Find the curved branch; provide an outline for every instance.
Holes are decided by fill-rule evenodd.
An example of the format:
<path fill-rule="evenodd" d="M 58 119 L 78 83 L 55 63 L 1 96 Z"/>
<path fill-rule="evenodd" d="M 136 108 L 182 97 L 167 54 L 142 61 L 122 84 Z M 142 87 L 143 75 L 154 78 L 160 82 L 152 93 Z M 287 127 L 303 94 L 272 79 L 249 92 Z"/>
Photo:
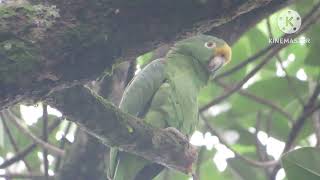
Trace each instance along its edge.
<path fill-rule="evenodd" d="M 108 101 L 99 96 L 90 90 L 82 86 L 75 86 L 50 94 L 46 102 L 60 110 L 66 116 L 68 120 L 75 122 L 78 126 L 86 131 L 100 140 L 106 145 L 119 148 L 120 150 L 141 156 L 149 160 L 180 171 L 186 173 L 191 173 L 191 168 L 197 156 L 197 152 L 193 146 L 189 144 L 188 140 L 167 129 L 160 129 L 154 128 L 144 123 L 139 119 L 123 112 Z"/>
<path fill-rule="evenodd" d="M 14 153 L 18 153 L 20 151 L 15 139 L 4 117 L 2 117 L 3 112 L 0 112 L 0 119 L 2 122 L 4 129 L 5 132 L 8 137 L 9 140 L 13 148 L 14 152 Z M 24 163 L 29 173 L 30 172 L 32 171 L 31 167 L 28 163 L 25 158 L 21 158 L 21 159 Z"/>
<path fill-rule="evenodd" d="M 12 43 L 13 48 L 17 47 L 21 49 L 11 49 L 21 54 L 12 56 L 8 50 L 0 48 L 0 58 L 7 59 L 0 65 L 4 68 L 0 71 L 0 95 L 0 110 L 24 99 L 40 99 L 50 91 L 62 87 L 71 86 L 73 82 L 83 83 L 93 79 L 107 71 L 111 71 L 113 65 L 118 59 L 125 60 L 133 59 L 143 53 L 151 50 L 163 44 L 169 44 L 183 37 L 206 32 L 214 27 L 216 28 L 222 25 L 237 19 L 248 14 L 253 11 L 259 9 L 260 13 L 251 13 L 252 18 L 241 19 L 241 24 L 252 24 L 285 4 L 294 0 L 277 1 L 273 0 L 249 0 L 225 6 L 226 2 L 218 0 L 198 1 L 189 0 L 183 3 L 179 1 L 136 1 L 129 4 L 125 1 L 111 0 L 105 1 L 61 0 L 43 4 L 14 4 L 6 6 L 3 2 L 0 8 L 9 15 L 0 16 L 0 24 L 5 24 L 0 29 L 0 43 L 1 47 L 8 42 Z M 9 59 L 13 59 L 22 64 L 18 65 L 19 69 L 13 68 Z M 239 37 L 244 30 L 244 27 L 239 34 L 229 30 L 232 28 L 224 28 L 234 34 L 233 37 Z M 215 37 L 222 34 L 214 33 Z M 176 12 L 169 9 L 176 9 Z M 229 38 L 224 39 L 230 42 Z M 14 19 L 20 21 L 12 21 Z"/>
<path fill-rule="evenodd" d="M 220 143 L 224 145 L 229 149 L 239 158 L 243 160 L 249 164 L 256 167 L 262 167 L 260 168 L 271 167 L 276 165 L 280 162 L 274 160 L 266 161 L 259 161 L 251 159 L 248 158 L 242 155 L 233 149 L 224 139 L 210 124 L 206 118 L 202 116 L 202 118 L 205 124 L 209 131 L 210 132 L 214 135 L 219 139 Z"/>
<path fill-rule="evenodd" d="M 4 169 L 5 168 L 22 159 L 23 159 L 37 147 L 37 143 L 33 143 L 29 145 L 24 149 L 16 153 L 15 156 L 11 157 L 12 158 L 7 159 L 1 164 L 0 165 L 0 169 Z M 60 123 L 63 119 L 64 118 L 57 118 L 49 127 L 49 132 L 52 132 Z"/>
<path fill-rule="evenodd" d="M 221 75 L 216 77 L 216 78 L 220 78 L 224 76 L 225 76 L 225 74 L 229 75 L 235 72 L 243 67 L 249 63 L 255 60 L 253 57 L 258 56 L 256 57 L 260 57 L 259 53 L 263 52 L 262 54 L 266 53 L 265 57 L 261 60 L 259 64 L 252 70 L 239 82 L 232 88 L 206 105 L 200 108 L 200 111 L 204 111 L 210 107 L 219 103 L 226 99 L 241 88 L 247 81 L 251 78 L 261 69 L 279 52 L 284 48 L 289 45 L 289 42 L 286 42 L 282 43 L 277 43 L 269 46 L 256 55 L 243 62 Z M 318 19 L 320 15 L 318 11 L 320 4 L 320 3 L 314 7 L 303 19 L 305 19 L 306 20 L 302 23 L 301 28 L 298 33 L 292 34 L 287 34 L 282 37 L 283 38 L 295 38 L 310 28 Z"/>
<path fill-rule="evenodd" d="M 58 156 L 62 156 L 64 155 L 64 151 L 50 144 L 45 142 L 37 137 L 28 129 L 21 124 L 22 120 L 21 120 L 16 116 L 9 110 L 5 110 L 4 113 L 5 116 L 10 117 L 10 119 L 22 133 L 29 137 L 36 143 L 43 148 L 48 150 L 51 153 Z"/>
<path fill-rule="evenodd" d="M 267 99 L 265 99 L 249 92 L 241 89 L 238 92 L 239 94 L 255 101 L 257 101 L 256 102 L 269 107 L 274 110 L 278 112 L 284 116 L 290 121 L 293 122 L 293 119 L 291 115 L 276 104 L 272 102 Z M 229 86 L 220 80 L 215 80 L 216 84 L 222 87 L 227 90 L 231 89 L 231 86 Z"/>

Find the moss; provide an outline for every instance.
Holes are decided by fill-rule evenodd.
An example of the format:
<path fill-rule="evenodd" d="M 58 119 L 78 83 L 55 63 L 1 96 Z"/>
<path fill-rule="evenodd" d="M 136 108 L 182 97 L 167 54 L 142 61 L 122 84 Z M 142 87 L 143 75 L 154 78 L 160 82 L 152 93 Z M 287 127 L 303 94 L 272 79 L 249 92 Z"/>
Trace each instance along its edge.
<path fill-rule="evenodd" d="M 0 18 L 3 19 L 4 19 L 16 16 L 23 16 L 32 17 L 34 15 L 35 11 L 32 5 L 24 5 L 18 4 L 20 5 L 0 5 Z"/>
<path fill-rule="evenodd" d="M 38 47 L 31 45 L 27 41 L 34 42 L 41 38 L 43 33 L 47 29 L 52 26 L 56 19 L 59 18 L 59 12 L 55 6 L 35 5 L 26 3 L 22 4 L 13 4 L 0 4 L 0 34 L 4 34 L 4 38 L 0 38 L 0 51 L 1 59 L 5 59 L 0 61 L 0 82 L 7 83 L 13 83 L 20 79 L 23 81 L 28 77 L 30 78 L 29 74 L 34 71 L 39 67 L 40 61 Z M 25 31 L 32 35 L 35 39 L 29 39 L 27 33 L 25 37 L 21 37 Z M 15 37 L 18 32 L 20 38 L 25 40 L 20 40 Z M 11 37 L 5 36 L 7 34 L 13 35 Z"/>
<path fill-rule="evenodd" d="M 0 81 L 7 83 L 11 83 L 16 81 L 19 77 L 20 76 L 24 76 L 29 73 L 30 73 L 36 69 L 37 69 L 39 63 L 39 59 L 37 49 L 31 47 L 23 42 L 16 40 L 8 40 L 6 41 L 0 42 L 0 53 L 3 59 L 3 60 L 0 61 Z"/>
<path fill-rule="evenodd" d="M 69 28 L 71 29 L 66 30 L 63 36 L 63 41 L 69 43 L 65 44 L 74 47 L 74 45 L 76 45 L 82 48 L 87 48 L 92 46 L 98 44 L 104 43 L 108 41 L 108 33 L 106 32 L 104 33 L 103 31 L 96 29 L 89 24 L 82 24 L 75 27 Z"/>
<path fill-rule="evenodd" d="M 8 28 L 18 28 L 19 30 L 23 30 L 23 28 L 32 24 L 36 24 L 38 29 L 39 28 L 44 29 L 51 27 L 55 21 L 56 19 L 60 17 L 59 12 L 56 6 L 33 5 L 26 3 L 24 4 L 11 4 L 1 5 L 0 3 L 0 25 L 1 31 L 6 30 L 11 30 Z M 23 22 L 19 21 L 23 20 Z M 22 23 L 24 24 L 19 24 Z"/>
<path fill-rule="evenodd" d="M 0 6 L 0 16 L 1 18 L 5 18 L 15 15 L 15 13 L 14 9 L 4 6 Z"/>

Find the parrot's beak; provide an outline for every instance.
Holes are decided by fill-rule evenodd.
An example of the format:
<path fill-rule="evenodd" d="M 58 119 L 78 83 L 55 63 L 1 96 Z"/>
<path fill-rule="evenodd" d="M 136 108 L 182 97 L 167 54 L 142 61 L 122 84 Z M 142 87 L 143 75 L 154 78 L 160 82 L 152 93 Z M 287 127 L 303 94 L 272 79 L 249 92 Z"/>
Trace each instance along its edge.
<path fill-rule="evenodd" d="M 214 73 L 224 65 L 230 62 L 231 60 L 231 56 L 232 54 L 230 46 L 228 44 L 224 44 L 223 46 L 215 48 L 214 51 L 215 56 L 211 59 L 208 65 L 208 69 L 212 74 Z"/>

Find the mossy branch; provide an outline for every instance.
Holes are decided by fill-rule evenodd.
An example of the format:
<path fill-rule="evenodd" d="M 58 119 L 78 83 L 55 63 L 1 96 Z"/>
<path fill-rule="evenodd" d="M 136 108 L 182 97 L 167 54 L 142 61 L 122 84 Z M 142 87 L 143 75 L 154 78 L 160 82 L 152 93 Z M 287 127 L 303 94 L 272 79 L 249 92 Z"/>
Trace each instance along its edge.
<path fill-rule="evenodd" d="M 167 129 L 161 129 L 153 128 L 137 118 L 123 112 L 108 101 L 97 95 L 89 89 L 82 86 L 76 86 L 51 94 L 48 99 L 47 102 L 62 111 L 69 121 L 73 121 L 86 131 L 100 140 L 106 145 L 119 148 L 121 150 L 141 156 L 149 160 L 163 165 L 170 168 L 186 173 L 191 173 L 191 167 L 197 156 L 197 152 L 193 146 L 189 144 L 188 140 Z"/>
<path fill-rule="evenodd" d="M 114 64 L 120 61 L 133 59 L 145 52 L 149 51 L 162 44 L 170 44 L 181 38 L 194 34 L 205 33 L 213 28 L 215 31 L 210 33 L 222 38 L 230 43 L 234 42 L 244 32 L 259 20 L 284 5 L 295 0 L 278 1 L 274 0 L 259 0 L 239 1 L 239 3 L 228 3 L 229 1 L 212 0 L 202 1 L 189 0 L 183 3 L 179 1 L 158 1 L 152 2 L 143 0 L 139 1 L 115 0 L 90 1 L 80 0 L 61 0 L 48 3 L 33 3 L 13 1 L 6 1 L 0 4 L 0 110 L 19 102 L 26 100 L 38 100 L 45 96 L 51 90 L 71 85 L 75 82 L 83 83 L 96 78 L 104 72 L 109 72 Z M 172 11 L 166 7 L 171 7 L 180 11 Z"/>

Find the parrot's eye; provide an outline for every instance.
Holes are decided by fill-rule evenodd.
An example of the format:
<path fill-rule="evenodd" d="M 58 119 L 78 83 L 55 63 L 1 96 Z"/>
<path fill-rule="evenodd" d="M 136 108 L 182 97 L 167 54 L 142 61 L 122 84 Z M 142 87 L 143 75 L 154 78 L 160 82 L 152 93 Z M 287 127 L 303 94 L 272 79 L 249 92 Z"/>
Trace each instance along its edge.
<path fill-rule="evenodd" d="M 216 44 L 213 42 L 206 42 L 205 45 L 205 47 L 211 49 L 216 47 Z"/>

